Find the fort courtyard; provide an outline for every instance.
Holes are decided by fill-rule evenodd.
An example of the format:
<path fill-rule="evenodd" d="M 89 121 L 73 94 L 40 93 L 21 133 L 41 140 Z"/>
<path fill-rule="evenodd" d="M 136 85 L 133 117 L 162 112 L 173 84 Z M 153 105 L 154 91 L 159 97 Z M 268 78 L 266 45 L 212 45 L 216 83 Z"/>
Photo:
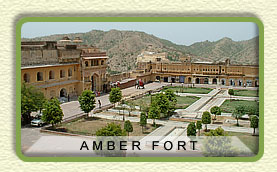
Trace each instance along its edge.
<path fill-rule="evenodd" d="M 60 124 L 53 130 L 48 130 L 49 126 L 34 128 L 26 126 L 22 128 L 21 133 L 22 149 L 25 154 L 30 156 L 45 144 L 50 144 L 55 150 L 55 139 L 46 143 L 42 137 L 47 136 L 58 136 L 63 135 L 69 137 L 95 136 L 98 130 L 113 122 L 124 128 L 124 121 L 129 120 L 133 126 L 131 136 L 143 136 L 141 140 L 147 140 L 147 136 L 158 137 L 162 143 L 174 136 L 187 136 L 187 128 L 190 123 L 200 121 L 204 112 L 212 112 L 213 107 L 219 107 L 221 112 L 216 119 L 211 115 L 213 119 L 207 126 L 207 130 L 214 130 L 220 127 L 231 135 L 240 136 L 237 142 L 242 145 L 246 143 L 246 148 L 252 155 L 257 153 L 258 136 L 251 136 L 253 130 L 250 123 L 249 111 L 244 113 L 238 120 L 232 115 L 237 106 L 244 106 L 251 109 L 257 110 L 259 106 L 259 87 L 258 66 L 231 64 L 229 58 L 222 62 L 192 62 L 190 55 L 181 57 L 179 62 L 168 61 L 166 53 L 151 52 L 151 45 L 137 57 L 137 67 L 134 71 L 113 75 L 107 73 L 107 54 L 96 47 L 82 44 L 82 40 L 78 37 L 71 40 L 66 37 L 59 41 L 22 42 L 22 60 L 21 75 L 22 83 L 38 88 L 48 100 L 56 98 L 61 102 L 60 106 L 64 115 Z M 145 108 L 151 108 L 152 100 L 159 95 L 166 94 L 167 90 L 171 90 L 176 98 L 176 104 L 171 115 L 155 119 L 147 118 L 145 130 L 141 130 L 140 119 Z M 95 95 L 95 107 L 86 117 L 77 99 L 85 90 L 91 90 Z M 117 103 L 110 102 L 110 93 L 115 87 L 120 88 L 122 95 L 121 101 Z M 145 88 L 138 89 L 136 84 L 140 80 Z M 200 131 L 204 133 L 204 124 Z M 247 143 L 250 138 L 251 144 Z M 228 90 L 233 90 L 233 94 Z M 240 125 L 236 126 L 239 121 Z"/>

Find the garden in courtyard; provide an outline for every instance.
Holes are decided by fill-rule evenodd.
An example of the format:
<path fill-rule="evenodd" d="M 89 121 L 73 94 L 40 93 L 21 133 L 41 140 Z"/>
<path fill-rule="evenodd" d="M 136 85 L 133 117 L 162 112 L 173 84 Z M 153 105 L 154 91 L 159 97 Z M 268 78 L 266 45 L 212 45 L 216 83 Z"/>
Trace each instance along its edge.
<path fill-rule="evenodd" d="M 213 90 L 214 89 L 208 88 L 193 87 L 189 87 L 175 86 L 167 86 L 163 88 L 163 92 L 164 91 L 168 89 L 172 89 L 171 90 L 177 93 L 187 93 L 202 94 L 207 94 Z"/>
<path fill-rule="evenodd" d="M 258 113 L 259 109 L 259 103 L 256 101 L 240 100 L 225 100 L 223 104 L 219 107 L 223 110 L 221 111 L 225 113 L 230 113 L 234 112 L 236 107 L 240 106 L 244 106 L 246 108 L 246 112 L 249 113 L 249 111 L 254 111 Z"/>
<path fill-rule="evenodd" d="M 161 92 L 146 95 L 141 98 L 134 100 L 125 100 L 122 96 L 122 91 L 118 88 L 113 88 L 110 93 L 109 100 L 117 111 L 118 113 L 106 111 L 104 112 L 116 116 L 122 116 L 122 118 L 113 118 L 118 120 L 99 118 L 94 116 L 92 112 L 96 106 L 95 96 L 94 92 L 90 90 L 86 90 L 80 95 L 78 99 L 81 109 L 85 115 L 67 122 L 63 122 L 63 112 L 60 106 L 60 102 L 55 98 L 41 102 L 33 109 L 36 110 L 41 109 L 43 113 L 41 120 L 49 124 L 51 124 L 44 129 L 73 134 L 92 136 L 145 136 L 161 126 L 155 123 L 157 119 L 169 119 L 174 115 L 174 111 L 179 108 L 185 108 L 199 99 L 198 97 L 186 96 L 178 96 L 173 89 L 165 89 Z M 259 112 L 258 107 L 259 103 L 256 101 L 234 100 L 226 100 L 220 107 L 214 106 L 208 111 L 203 112 L 201 118 L 196 118 L 189 122 L 184 123 L 187 136 L 204 136 L 236 136 L 254 153 L 258 153 L 258 144 L 259 138 L 256 130 L 259 126 Z M 213 123 L 222 117 L 222 112 L 232 113 L 232 116 L 227 117 L 237 122 L 232 126 L 243 126 L 241 119 L 243 115 L 248 115 L 249 119 L 249 127 L 253 128 L 253 134 L 247 133 L 228 132 L 223 130 L 219 125 L 216 129 L 208 129 L 208 125 Z M 26 85 L 22 90 L 23 97 L 22 104 L 24 105 L 22 111 L 26 116 L 30 115 L 29 106 L 30 99 L 35 102 L 34 96 L 40 97 L 43 96 L 36 91 Z M 135 110 L 139 112 L 137 116 L 138 122 L 133 122 L 124 118 L 125 114 L 120 114 L 121 110 L 127 110 L 128 111 Z M 208 147 L 211 145 L 207 144 L 206 150 L 212 150 L 207 152 L 207 156 L 213 156 L 212 153 L 216 152 L 217 146 Z M 147 123 L 147 119 L 152 119 L 151 123 Z M 227 154 L 221 155 L 219 156 L 229 156 L 228 151 Z M 124 109 L 116 109 L 118 106 Z M 208 137 L 206 141 L 210 141 Z M 31 98 L 27 96 L 32 95 Z M 227 140 L 229 145 L 231 143 Z"/>
<path fill-rule="evenodd" d="M 194 96 L 176 96 L 177 101 L 176 108 L 177 109 L 185 109 L 189 106 L 201 98 Z M 145 95 L 144 97 L 134 100 L 133 101 L 136 106 L 140 106 L 144 104 L 146 104 L 148 107 L 151 103 L 151 95 Z M 152 95 L 152 99 L 156 98 L 154 96 L 156 95 Z"/>

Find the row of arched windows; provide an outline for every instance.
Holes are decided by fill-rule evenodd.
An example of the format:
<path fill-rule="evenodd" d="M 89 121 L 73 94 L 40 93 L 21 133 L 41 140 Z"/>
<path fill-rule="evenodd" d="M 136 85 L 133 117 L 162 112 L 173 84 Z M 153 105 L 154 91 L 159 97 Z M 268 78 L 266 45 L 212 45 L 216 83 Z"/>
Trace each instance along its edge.
<path fill-rule="evenodd" d="M 90 64 L 92 65 L 90 66 L 98 66 L 99 65 L 98 60 L 92 60 Z M 89 62 L 87 61 L 85 61 L 85 66 L 88 67 L 89 66 Z M 104 60 L 101 60 L 101 65 L 104 65 Z"/>
<path fill-rule="evenodd" d="M 211 69 L 207 68 L 209 69 L 205 68 L 207 69 L 203 69 L 203 71 L 214 71 L 214 72 L 219 70 L 217 69 Z M 202 71 L 201 68 L 200 71 Z M 198 70 L 198 69 L 197 68 L 197 70 Z"/>
<path fill-rule="evenodd" d="M 43 72 L 37 72 L 36 79 L 36 81 L 42 81 L 44 80 L 43 76 Z M 24 82 L 29 83 L 30 81 L 30 75 L 29 73 L 25 73 L 23 76 L 23 78 Z M 50 72 L 49 70 L 49 80 L 55 79 L 55 73 L 52 69 Z M 64 78 L 66 74 L 65 75 L 65 70 L 60 70 L 60 78 Z M 71 77 L 72 75 L 72 70 L 70 67 L 68 70 L 68 77 Z"/>

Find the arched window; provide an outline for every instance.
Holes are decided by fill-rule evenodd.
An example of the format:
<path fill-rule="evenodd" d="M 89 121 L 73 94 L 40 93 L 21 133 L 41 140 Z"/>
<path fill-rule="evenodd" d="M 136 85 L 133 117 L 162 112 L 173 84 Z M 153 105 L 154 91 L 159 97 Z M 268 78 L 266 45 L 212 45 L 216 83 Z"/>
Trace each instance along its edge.
<path fill-rule="evenodd" d="M 43 81 L 43 73 L 42 72 L 38 72 L 37 75 L 37 81 Z"/>
<path fill-rule="evenodd" d="M 72 75 L 72 69 L 70 67 L 68 70 L 68 77 L 71 77 Z"/>
<path fill-rule="evenodd" d="M 104 65 L 104 60 L 101 60 L 101 65 Z"/>
<path fill-rule="evenodd" d="M 23 77 L 24 81 L 24 82 L 29 83 L 30 81 L 30 75 L 27 73 L 25 73 Z"/>
<path fill-rule="evenodd" d="M 64 70 L 60 70 L 60 78 L 64 78 L 65 76 L 65 71 Z"/>
<path fill-rule="evenodd" d="M 191 83 L 191 78 L 189 76 L 188 81 L 188 83 Z"/>
<path fill-rule="evenodd" d="M 49 79 L 54 79 L 54 71 L 50 70 L 52 71 L 49 71 Z"/>
<path fill-rule="evenodd" d="M 88 61 L 86 61 L 85 64 L 86 67 L 88 67 Z"/>

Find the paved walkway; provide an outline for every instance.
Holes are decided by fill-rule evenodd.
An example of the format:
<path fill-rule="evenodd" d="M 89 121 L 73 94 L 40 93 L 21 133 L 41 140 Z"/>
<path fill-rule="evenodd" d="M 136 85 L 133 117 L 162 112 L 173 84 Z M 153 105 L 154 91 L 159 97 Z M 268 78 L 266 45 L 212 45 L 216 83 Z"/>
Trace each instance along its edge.
<path fill-rule="evenodd" d="M 213 90 L 209 93 L 206 95 L 202 97 L 187 108 L 184 110 L 187 112 L 195 112 L 199 110 L 201 108 L 216 95 L 221 91 L 217 89 L 215 89 Z"/>
<path fill-rule="evenodd" d="M 122 95 L 123 97 L 136 96 L 138 95 L 147 93 L 149 91 L 156 90 L 163 87 L 164 86 L 169 85 L 169 83 L 158 83 L 154 82 L 154 83 L 147 84 L 145 85 L 145 89 L 136 89 L 135 87 L 131 87 L 124 89 L 122 89 Z M 75 116 L 84 112 L 80 109 L 79 101 L 72 101 L 62 104 L 61 107 L 62 109 L 64 114 L 64 118 L 69 118 L 67 117 Z M 109 105 L 111 104 L 109 100 L 109 94 L 104 95 L 99 97 L 96 97 L 96 108 L 98 108 L 99 107 L 98 100 L 100 100 L 103 107 L 104 106 Z"/>

